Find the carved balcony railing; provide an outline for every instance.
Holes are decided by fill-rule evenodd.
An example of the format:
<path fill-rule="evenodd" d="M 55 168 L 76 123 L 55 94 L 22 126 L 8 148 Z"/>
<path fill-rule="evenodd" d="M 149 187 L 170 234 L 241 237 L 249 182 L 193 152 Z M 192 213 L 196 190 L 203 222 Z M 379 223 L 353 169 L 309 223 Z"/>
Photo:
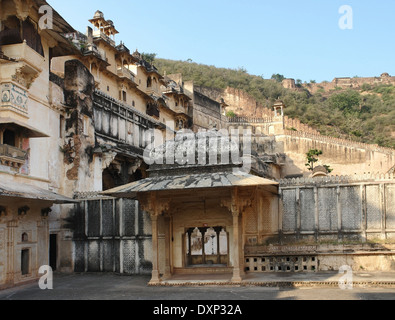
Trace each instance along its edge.
<path fill-rule="evenodd" d="M 115 47 L 116 44 L 115 41 L 105 34 L 99 30 L 94 30 L 93 32 L 93 36 L 97 38 L 101 38 L 107 42 L 111 45 Z"/>
<path fill-rule="evenodd" d="M 117 70 L 117 75 L 122 78 L 126 78 L 134 82 L 135 82 L 135 75 L 129 70 L 125 68 L 121 68 Z"/>
<path fill-rule="evenodd" d="M 2 46 L 2 50 L 6 56 L 15 59 L 17 63 L 14 65 L 18 68 L 22 68 L 22 72 L 30 77 L 35 77 L 42 71 L 45 64 L 45 58 L 38 53 L 33 49 L 25 41 L 22 43 L 14 44 L 10 45 L 6 45 Z M 25 81 L 29 81 L 32 79 L 25 79 Z"/>
<path fill-rule="evenodd" d="M 27 152 L 23 150 L 9 145 L 1 144 L 0 145 L 0 164 L 18 168 L 22 166 L 25 162 L 27 157 Z"/>
<path fill-rule="evenodd" d="M 98 90 L 94 94 L 94 119 L 96 136 L 107 141 L 116 142 L 118 147 L 124 150 L 127 154 L 132 153 L 142 155 L 146 144 L 146 133 L 152 129 L 165 129 L 166 126 L 154 118 L 137 110 L 137 109 L 111 97 Z"/>

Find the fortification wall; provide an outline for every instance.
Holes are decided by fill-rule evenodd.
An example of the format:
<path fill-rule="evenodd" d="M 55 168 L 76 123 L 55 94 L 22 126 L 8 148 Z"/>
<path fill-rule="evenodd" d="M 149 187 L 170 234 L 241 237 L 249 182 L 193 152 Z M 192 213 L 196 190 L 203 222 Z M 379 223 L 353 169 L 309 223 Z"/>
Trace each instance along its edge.
<path fill-rule="evenodd" d="M 341 175 L 378 173 L 387 173 L 395 164 L 395 150 L 367 144 L 353 142 L 348 140 L 334 138 L 307 133 L 285 130 L 283 135 L 276 137 L 276 142 L 283 144 L 283 151 L 287 156 L 287 163 L 283 171 L 284 176 L 300 175 L 307 176 L 311 174 L 306 168 L 306 153 L 313 149 L 323 150 L 323 154 L 320 158 L 319 164 L 328 165 L 334 170 L 333 174 Z"/>
<path fill-rule="evenodd" d="M 386 73 L 385 73 L 378 77 L 349 77 L 335 78 L 332 82 L 312 83 L 303 84 L 303 87 L 310 91 L 311 93 L 315 93 L 320 90 L 324 90 L 324 92 L 328 92 L 339 88 L 344 89 L 350 88 L 358 90 L 362 89 L 362 86 L 366 84 L 371 86 L 383 84 L 386 85 L 395 85 L 395 77 L 390 76 Z M 291 85 L 293 79 L 286 79 L 288 80 L 283 82 L 283 86 L 290 89 L 294 89 L 297 87 Z"/>
<path fill-rule="evenodd" d="M 257 136 L 274 136 L 277 144 L 277 152 L 286 154 L 286 162 L 283 168 L 283 176 L 308 176 L 312 173 L 306 169 L 306 153 L 313 149 L 323 150 L 323 154 L 317 164 L 328 165 L 334 170 L 333 174 L 342 175 L 346 174 L 387 173 L 395 164 L 395 150 L 393 149 L 341 139 L 320 135 L 317 131 L 303 124 L 298 120 L 290 119 L 286 117 L 273 117 L 259 118 L 237 117 L 228 120 L 228 130 L 233 130 L 237 129 L 241 132 L 245 129 L 250 129 L 252 133 Z"/>
<path fill-rule="evenodd" d="M 286 116 L 284 118 L 284 129 L 291 131 L 295 131 L 308 133 L 311 134 L 320 135 L 320 133 L 316 130 L 312 128 L 305 124 L 301 123 L 299 119 L 292 119 Z"/>

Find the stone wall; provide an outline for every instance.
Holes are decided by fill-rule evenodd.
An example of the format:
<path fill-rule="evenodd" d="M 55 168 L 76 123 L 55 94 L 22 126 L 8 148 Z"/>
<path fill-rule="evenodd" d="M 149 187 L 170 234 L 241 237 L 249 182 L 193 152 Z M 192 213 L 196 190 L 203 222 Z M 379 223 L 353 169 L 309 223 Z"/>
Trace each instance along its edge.
<path fill-rule="evenodd" d="M 395 209 L 393 205 L 395 200 L 395 181 L 393 175 L 382 176 L 329 177 L 314 179 L 296 179 L 280 181 L 280 194 L 283 205 L 282 216 L 280 220 L 279 231 L 283 236 L 282 241 L 286 242 L 298 239 L 306 239 L 318 241 L 323 240 L 358 240 L 367 241 L 373 239 L 395 239 Z"/>
<path fill-rule="evenodd" d="M 323 150 L 323 155 L 319 157 L 322 164 L 329 165 L 334 170 L 332 174 L 337 175 L 346 175 L 355 174 L 360 175 L 374 173 L 386 173 L 395 165 L 395 150 L 378 146 L 329 137 L 310 133 L 285 130 L 283 135 L 276 136 L 276 141 L 283 146 L 283 151 L 287 156 L 287 165 L 284 170 L 283 177 L 298 175 L 308 176 L 311 174 L 306 169 L 306 154 L 309 150 L 314 149 Z"/>
<path fill-rule="evenodd" d="M 221 112 L 221 104 L 218 102 L 202 94 L 195 90 L 194 94 L 193 121 L 194 126 L 193 127 L 194 131 L 204 128 L 215 128 L 219 130 L 222 129 L 225 123 L 224 121 L 224 117 Z"/>
<path fill-rule="evenodd" d="M 314 130 L 300 123 L 299 120 L 293 120 L 286 117 L 278 116 L 276 117 L 256 118 L 242 117 L 229 118 L 227 123 L 228 131 L 237 130 L 241 133 L 246 129 L 251 130 L 255 140 L 260 141 L 259 137 L 263 138 L 269 136 L 273 138 L 275 147 L 270 150 L 261 149 L 259 154 L 263 154 L 282 153 L 286 155 L 286 161 L 282 169 L 282 177 L 310 176 L 311 172 L 306 169 L 306 153 L 313 149 L 323 150 L 323 155 L 319 157 L 320 163 L 331 166 L 334 175 L 339 175 L 381 173 L 388 173 L 395 164 L 395 150 L 371 144 L 367 144 L 344 139 L 335 138 L 321 135 Z"/>
<path fill-rule="evenodd" d="M 149 216 L 141 210 L 137 202 L 133 200 L 123 199 L 102 198 L 92 194 L 89 196 L 90 200 L 83 201 L 75 208 L 74 215 L 74 233 L 73 237 L 74 251 L 74 272 L 113 272 L 123 274 L 150 274 L 152 267 L 152 241 L 151 222 Z"/>
<path fill-rule="evenodd" d="M 303 84 L 303 87 L 308 90 L 312 93 L 315 93 L 320 90 L 325 92 L 329 92 L 334 90 L 343 89 L 348 89 L 361 90 L 364 85 L 368 85 L 372 86 L 377 85 L 395 85 L 395 77 L 391 76 L 384 72 L 381 76 L 377 77 L 342 77 L 333 79 L 333 81 L 329 82 L 328 81 L 320 83 L 313 83 Z M 297 89 L 296 85 L 292 85 L 292 79 L 287 79 L 283 83 L 283 87 L 291 89 Z"/>
<path fill-rule="evenodd" d="M 0 199 L 0 206 L 2 209 L 0 213 L 0 290 L 4 288 L 11 287 L 17 284 L 21 284 L 38 280 L 40 276 L 39 272 L 39 268 L 44 265 L 48 265 L 48 246 L 49 232 L 48 217 L 42 214 L 42 207 L 46 203 L 32 202 L 24 202 L 29 204 L 26 211 L 20 213 L 21 200 L 17 198 L 13 199 Z M 23 260 L 23 252 L 26 252 L 26 256 Z"/>
<path fill-rule="evenodd" d="M 272 229 L 272 236 L 267 235 L 255 246 L 246 245 L 244 266 L 247 272 L 310 272 L 336 270 L 345 265 L 349 266 L 355 271 L 395 271 L 395 265 L 395 182 L 394 175 L 381 176 L 345 177 L 336 177 L 312 179 L 302 179 L 280 180 L 280 198 L 279 223 L 277 228 Z"/>

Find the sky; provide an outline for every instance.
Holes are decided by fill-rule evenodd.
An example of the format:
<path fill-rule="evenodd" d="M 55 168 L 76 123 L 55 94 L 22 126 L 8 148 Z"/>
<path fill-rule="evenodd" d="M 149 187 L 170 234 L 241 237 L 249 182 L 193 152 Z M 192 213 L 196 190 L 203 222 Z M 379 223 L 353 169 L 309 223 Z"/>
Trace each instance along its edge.
<path fill-rule="evenodd" d="M 185 61 L 190 59 L 194 62 L 224 68 L 244 68 L 251 74 L 262 76 L 269 80 L 273 74 L 281 74 L 288 78 L 299 79 L 303 81 L 331 81 L 336 77 L 367 77 L 378 76 L 385 72 L 395 76 L 395 17 L 395 0 L 389 0 L 235 0 L 173 0 L 169 1 L 159 0 L 142 1 L 130 0 L 105 1 L 101 0 L 48 0 L 49 4 L 75 29 L 84 33 L 96 10 L 102 11 L 106 19 L 113 21 L 119 33 L 116 37 L 117 45 L 121 40 L 132 51 L 156 53 L 159 58 Z M 343 5 L 349 6 L 344 11 L 340 10 Z"/>

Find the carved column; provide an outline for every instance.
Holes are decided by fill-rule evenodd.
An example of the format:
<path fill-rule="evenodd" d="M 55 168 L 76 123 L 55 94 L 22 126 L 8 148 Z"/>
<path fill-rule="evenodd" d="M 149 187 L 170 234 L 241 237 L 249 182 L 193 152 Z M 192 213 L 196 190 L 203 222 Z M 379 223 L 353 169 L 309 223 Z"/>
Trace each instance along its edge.
<path fill-rule="evenodd" d="M 240 221 L 243 213 L 246 208 L 252 205 L 253 200 L 256 196 L 256 189 L 248 190 L 248 194 L 245 189 L 243 194 L 240 193 L 238 188 L 234 188 L 231 193 L 231 197 L 227 199 L 221 199 L 221 206 L 226 207 L 232 213 L 233 219 L 233 262 L 234 268 L 232 282 L 241 282 L 242 280 L 241 274 L 244 274 L 243 265 L 244 258 L 243 253 L 243 240 Z"/>
<path fill-rule="evenodd" d="M 192 234 L 194 231 L 194 229 L 190 229 L 187 231 L 188 239 L 188 260 L 187 264 L 188 266 L 192 265 Z"/>
<path fill-rule="evenodd" d="M 139 196 L 139 201 L 141 206 L 143 210 L 150 214 L 152 225 L 152 276 L 151 280 L 148 284 L 156 284 L 160 283 L 159 260 L 159 237 L 158 222 L 158 218 L 166 213 L 169 209 L 169 201 L 163 200 L 158 200 L 156 193 L 153 192 L 148 195 Z"/>
<path fill-rule="evenodd" d="M 240 213 L 238 209 L 236 208 L 232 208 L 233 224 L 233 238 L 234 264 L 232 282 L 241 282 L 242 280 L 241 276 L 240 263 L 240 226 L 239 219 Z"/>
<path fill-rule="evenodd" d="M 18 226 L 18 221 L 14 220 L 11 221 L 8 221 L 7 226 L 7 257 L 6 262 L 7 260 L 6 271 L 6 283 L 14 284 L 15 270 L 15 231 Z"/>
<path fill-rule="evenodd" d="M 222 230 L 222 227 L 217 227 L 213 230 L 215 230 L 217 237 L 217 263 L 220 264 L 221 264 L 221 260 L 220 245 L 220 234 Z"/>
<path fill-rule="evenodd" d="M 202 264 L 204 265 L 206 264 L 206 260 L 205 245 L 205 235 L 207 231 L 207 228 L 201 228 L 199 229 L 202 235 Z"/>
<path fill-rule="evenodd" d="M 165 278 L 169 278 L 171 275 L 170 256 L 171 236 L 171 218 L 169 217 L 165 217 L 165 264 L 165 271 L 164 276 Z"/>
<path fill-rule="evenodd" d="M 152 277 L 150 283 L 151 284 L 156 284 L 160 282 L 159 273 L 159 262 L 158 241 L 158 216 L 154 214 L 153 216 L 151 213 L 152 231 L 152 266 L 153 264 Z"/>

